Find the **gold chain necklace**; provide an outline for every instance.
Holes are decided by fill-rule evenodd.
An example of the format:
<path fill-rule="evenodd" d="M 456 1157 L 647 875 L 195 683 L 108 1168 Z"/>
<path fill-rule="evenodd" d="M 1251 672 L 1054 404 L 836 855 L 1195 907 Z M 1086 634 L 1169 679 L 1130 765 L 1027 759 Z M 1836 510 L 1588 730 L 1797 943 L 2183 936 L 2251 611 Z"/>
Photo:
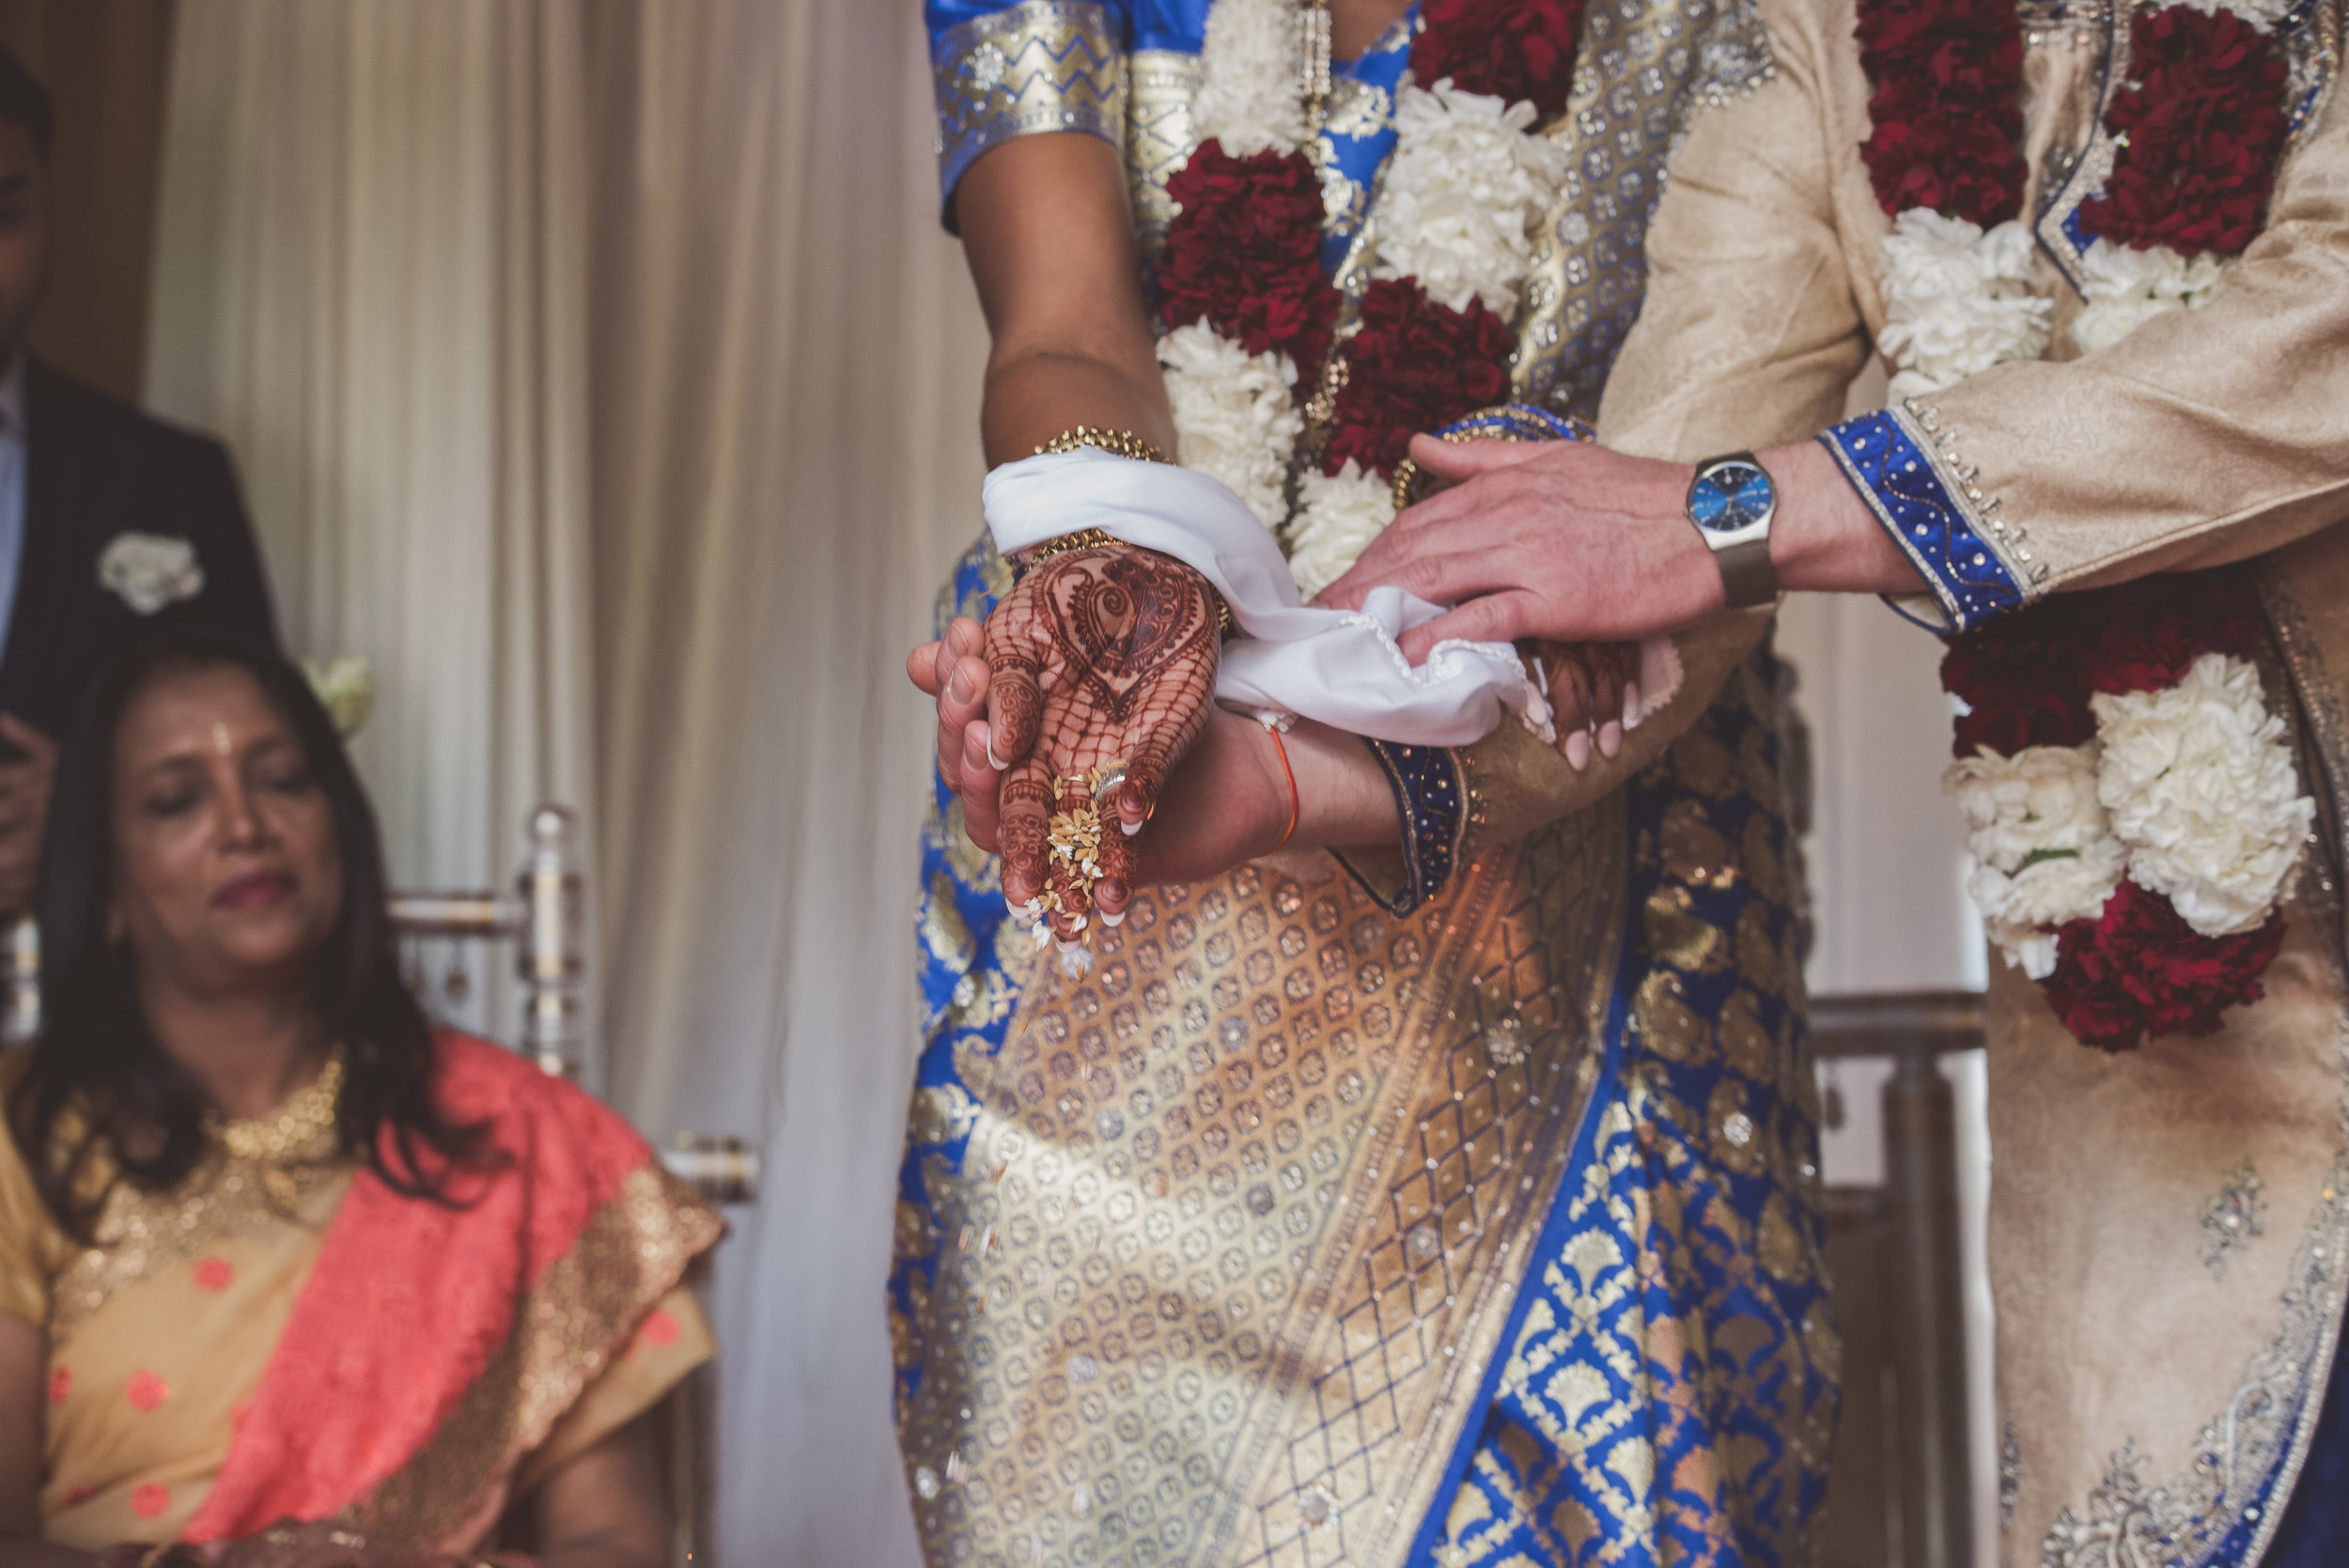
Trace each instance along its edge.
<path fill-rule="evenodd" d="M 271 1166 L 281 1165 L 295 1159 L 317 1157 L 321 1141 L 334 1129 L 344 1075 L 344 1051 L 338 1044 L 333 1049 L 316 1079 L 288 1096 L 273 1113 L 262 1118 L 229 1120 L 211 1113 L 206 1117 L 206 1130 L 217 1139 L 232 1158 Z"/>
<path fill-rule="evenodd" d="M 1332 22 L 1329 0 L 1310 0 L 1299 18 L 1303 38 L 1300 87 L 1310 133 L 1317 137 L 1324 126 L 1328 101 L 1332 90 Z"/>

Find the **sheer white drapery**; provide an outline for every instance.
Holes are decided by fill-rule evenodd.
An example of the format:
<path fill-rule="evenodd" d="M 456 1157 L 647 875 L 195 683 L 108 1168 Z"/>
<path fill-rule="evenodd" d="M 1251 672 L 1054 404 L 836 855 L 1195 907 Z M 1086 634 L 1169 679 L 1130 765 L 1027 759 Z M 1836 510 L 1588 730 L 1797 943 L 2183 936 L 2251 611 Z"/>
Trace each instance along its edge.
<path fill-rule="evenodd" d="M 381 683 L 375 714 L 355 747 L 382 817 L 394 878 L 410 886 L 505 886 L 521 861 L 524 815 L 539 800 L 563 800 L 594 819 L 587 479 L 586 210 L 582 6 L 575 0 L 432 0 L 426 4 L 319 4 L 312 0 L 181 0 L 166 122 L 147 392 L 158 411 L 222 434 L 239 461 L 292 652 L 366 655 Z"/>
<path fill-rule="evenodd" d="M 892 1568 L 916 1557 L 891 1433 L 883 1286 L 914 1033 L 910 952 L 913 868 L 929 731 L 901 665 L 954 551 L 978 533 L 976 398 L 985 339 L 957 251 L 937 228 L 927 77 L 918 7 L 797 0 L 182 0 L 169 113 L 150 396 L 162 411 L 225 434 L 241 463 L 295 651 L 370 656 L 384 692 L 360 750 L 403 881 L 487 884 L 510 875 L 522 810 L 541 796 L 594 805 L 605 1088 L 652 1135 L 684 1126 L 753 1137 L 767 1155 L 766 1198 L 743 1213 L 718 1264 L 720 1555 L 725 1561 Z"/>
<path fill-rule="evenodd" d="M 631 0 L 595 12 L 598 622 L 613 1085 L 646 1126 L 692 1126 L 761 1137 L 769 1162 L 766 1195 L 719 1265 L 719 1327 L 726 1346 L 719 1500 L 725 1561 L 890 1568 L 916 1560 L 890 1419 L 883 1289 L 914 1036 L 910 950 L 920 797 L 928 778 L 928 718 L 901 664 L 953 553 L 979 532 L 976 399 L 985 342 L 957 250 L 937 227 L 927 78 L 917 6 L 797 0 Z"/>

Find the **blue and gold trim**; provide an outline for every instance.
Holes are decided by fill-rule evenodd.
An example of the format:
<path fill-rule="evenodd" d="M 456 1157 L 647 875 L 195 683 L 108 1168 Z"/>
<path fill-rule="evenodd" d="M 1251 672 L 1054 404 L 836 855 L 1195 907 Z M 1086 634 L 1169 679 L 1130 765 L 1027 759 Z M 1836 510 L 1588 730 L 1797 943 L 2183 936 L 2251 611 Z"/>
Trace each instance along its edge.
<path fill-rule="evenodd" d="M 936 34 L 931 48 L 939 129 L 938 151 L 945 222 L 954 228 L 953 195 L 971 163 L 997 145 L 1022 135 L 1053 131 L 1093 133 L 1124 151 L 1128 128 L 1125 58 L 1119 34 L 1106 7 L 1088 0 L 1026 0 L 1021 4 L 977 17 Z"/>
<path fill-rule="evenodd" d="M 1366 741 L 1386 775 L 1398 807 L 1408 883 L 1388 897 L 1374 892 L 1396 917 L 1408 915 L 1441 889 L 1454 871 L 1466 825 L 1468 793 L 1457 758 L 1451 750 L 1373 740 Z"/>
<path fill-rule="evenodd" d="M 1896 540 L 1927 581 L 1952 631 L 1968 630 L 2028 602 L 2030 584 L 2046 577 L 2046 565 L 2032 563 L 2024 530 L 1998 516 L 1998 498 L 1984 496 L 1966 474 L 1945 468 L 1935 449 L 1931 410 L 1921 417 L 1885 409 L 1844 421 L 1819 436 L 1885 530 Z"/>

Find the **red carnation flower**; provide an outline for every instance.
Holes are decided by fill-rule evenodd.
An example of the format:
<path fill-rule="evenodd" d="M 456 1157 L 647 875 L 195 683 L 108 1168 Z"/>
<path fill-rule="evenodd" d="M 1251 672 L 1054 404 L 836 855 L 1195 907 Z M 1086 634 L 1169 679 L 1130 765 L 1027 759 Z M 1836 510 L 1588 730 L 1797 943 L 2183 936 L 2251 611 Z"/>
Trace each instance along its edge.
<path fill-rule="evenodd" d="M 2108 899 L 2099 920 L 2070 922 L 2059 934 L 2056 971 L 2043 983 L 2048 1001 L 2067 1029 L 2081 1042 L 2113 1053 L 2137 1048 L 2147 1035 L 2206 1035 L 2218 1030 L 2225 1009 L 2256 1001 L 2264 993 L 2258 978 L 2274 960 L 2281 944 L 2285 925 L 2280 908 L 2254 931 L 2216 939 L 2204 937 L 2187 925 L 2168 899 L 2124 879 Z"/>
<path fill-rule="evenodd" d="M 1462 313 L 1430 300 L 1412 279 L 1374 281 L 1365 291 L 1360 309 L 1361 329 L 1346 347 L 1348 378 L 1333 410 L 1332 429 L 1321 461 L 1325 473 L 1335 474 L 1348 458 L 1390 480 L 1415 433 L 1439 428 L 1480 408 L 1504 401 L 1510 388 L 1508 362 L 1515 341 L 1505 323 L 1476 300 Z"/>
<path fill-rule="evenodd" d="M 2155 575 L 2114 588 L 2077 596 L 2081 639 L 2077 676 L 2090 691 L 2112 693 L 2155 691 L 2178 684 L 2201 655 L 2214 651 L 2248 660 L 2257 656 L 2263 625 L 2255 593 L 2248 577 L 2239 569 L 2223 568 L 2201 572 Z"/>
<path fill-rule="evenodd" d="M 2005 616 L 1985 628 L 1951 638 L 1941 667 L 1941 685 L 1969 709 L 1954 718 L 1952 753 L 1961 759 L 1974 756 L 1982 747 L 2009 757 L 2032 746 L 2077 746 L 2094 737 L 2094 720 L 2089 706 L 2090 689 L 2080 675 L 2079 629 L 2072 596 L 2062 596 Z"/>
<path fill-rule="evenodd" d="M 2240 254 L 2256 235 L 2287 130 L 2284 98 L 2286 65 L 2279 44 L 2232 11 L 2202 12 L 2186 5 L 2139 14 L 2131 26 L 2130 85 L 2116 95 L 2105 123 L 2122 145 L 2104 192 L 2081 204 L 2081 221 L 2093 233 L 2138 249 L 2163 244 L 2187 256 Z"/>
<path fill-rule="evenodd" d="M 1889 214 L 1920 206 L 1988 225 L 2018 215 L 2027 169 L 2021 155 L 2021 35 L 2014 9 L 1997 0 L 1862 0 L 1856 31 L 1873 90 L 1869 106 L 1874 130 L 1861 151 L 1880 203 Z"/>
<path fill-rule="evenodd" d="M 1157 271 L 1162 318 L 1170 329 L 1205 319 L 1215 332 L 1253 354 L 1278 349 L 1298 364 L 1301 383 L 1309 386 L 1329 347 L 1341 301 L 1319 262 L 1324 208 L 1319 176 L 1305 154 L 1264 151 L 1237 160 L 1210 138 L 1168 182 L 1168 194 L 1179 207 Z"/>
<path fill-rule="evenodd" d="M 1496 96 L 1510 103 L 1530 100 L 1535 106 L 1538 124 L 1547 124 L 1563 114 L 1570 89 L 1583 11 L 1582 0 L 1427 0 L 1423 8 L 1423 27 L 1413 42 L 1410 62 L 1412 81 L 1425 87 L 1448 77 L 1461 90 Z"/>

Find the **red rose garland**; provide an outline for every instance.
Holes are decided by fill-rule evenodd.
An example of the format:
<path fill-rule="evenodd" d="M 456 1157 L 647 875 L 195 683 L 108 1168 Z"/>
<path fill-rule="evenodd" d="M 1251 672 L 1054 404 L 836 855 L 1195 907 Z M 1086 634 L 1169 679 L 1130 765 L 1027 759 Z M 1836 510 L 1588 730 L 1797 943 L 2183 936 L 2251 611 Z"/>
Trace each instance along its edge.
<path fill-rule="evenodd" d="M 2284 99 L 2286 64 L 2273 39 L 2232 11 L 2209 12 L 2177 6 L 2137 15 L 2132 26 L 2129 69 L 2134 81 L 2114 97 L 2106 123 L 2122 144 L 2104 194 L 2081 203 L 2081 221 L 2093 232 L 2136 248 L 2163 244 L 2184 255 L 2239 255 L 2256 235 L 2287 130 Z"/>
<path fill-rule="evenodd" d="M 2058 933 L 2058 964 L 2042 987 L 2051 1006 L 2069 1032 L 2082 1043 L 2112 1053 L 2136 1048 L 2147 1036 L 2210 1034 L 2219 1030 L 2225 1010 L 2259 1000 L 2264 993 L 2259 978 L 2279 954 L 2285 926 L 2280 908 L 2254 931 L 2217 938 L 2204 937 L 2186 924 L 2170 900 L 2124 878 L 2112 893 L 2099 920 L 2070 922 Z"/>
<path fill-rule="evenodd" d="M 1182 210 L 1171 227 L 1158 272 L 1162 320 L 1171 329 L 1205 319 L 1217 333 L 1240 344 L 1251 355 L 1275 349 L 1289 353 L 1308 384 L 1326 355 L 1341 302 L 1318 263 L 1324 209 L 1321 183 L 1310 160 L 1300 153 L 1262 152 L 1237 160 L 1209 139 L 1168 182 L 1168 194 Z"/>
<path fill-rule="evenodd" d="M 1410 66 L 1413 80 L 1425 85 L 1449 77 L 1460 90 L 1498 97 L 1506 101 L 1532 101 L 1540 122 L 1548 123 L 1563 112 L 1571 85 L 1583 12 L 1582 0 L 1425 0 L 1422 12 L 1423 28 L 1412 44 Z"/>
<path fill-rule="evenodd" d="M 2104 124 L 2120 147 L 2105 192 L 2081 203 L 2080 219 L 2090 232 L 2135 248 L 2165 245 L 2184 256 L 2239 254 L 2255 236 L 2287 131 L 2282 99 L 2287 69 L 2276 39 L 2233 12 L 2177 5 L 2136 14 L 2130 30 L 2130 84 L 2114 96 Z M 2027 171 L 2021 154 L 2021 39 L 2012 0 L 1860 0 L 1857 32 L 1870 82 L 1872 134 L 1861 149 L 1875 191 L 1888 215 L 1921 207 L 1986 226 L 2017 216 Z"/>
<path fill-rule="evenodd" d="M 1335 402 L 1332 432 L 1320 460 L 1323 473 L 1335 475 L 1349 458 L 1391 481 L 1415 433 L 1443 427 L 1474 411 L 1505 400 L 1511 383 L 1507 363 L 1515 336 L 1497 315 L 1473 301 L 1467 311 L 1455 311 L 1432 300 L 1409 278 L 1372 282 L 1361 301 L 1359 331 L 1346 347 L 1349 378 Z"/>
<path fill-rule="evenodd" d="M 1860 151 L 1879 200 L 1888 215 L 1923 207 L 1988 226 L 2018 215 L 2028 171 L 2021 154 L 2021 32 L 2011 0 L 1861 0 L 1857 29 L 1862 62 L 1874 88 L 1868 104 L 1874 131 Z"/>

